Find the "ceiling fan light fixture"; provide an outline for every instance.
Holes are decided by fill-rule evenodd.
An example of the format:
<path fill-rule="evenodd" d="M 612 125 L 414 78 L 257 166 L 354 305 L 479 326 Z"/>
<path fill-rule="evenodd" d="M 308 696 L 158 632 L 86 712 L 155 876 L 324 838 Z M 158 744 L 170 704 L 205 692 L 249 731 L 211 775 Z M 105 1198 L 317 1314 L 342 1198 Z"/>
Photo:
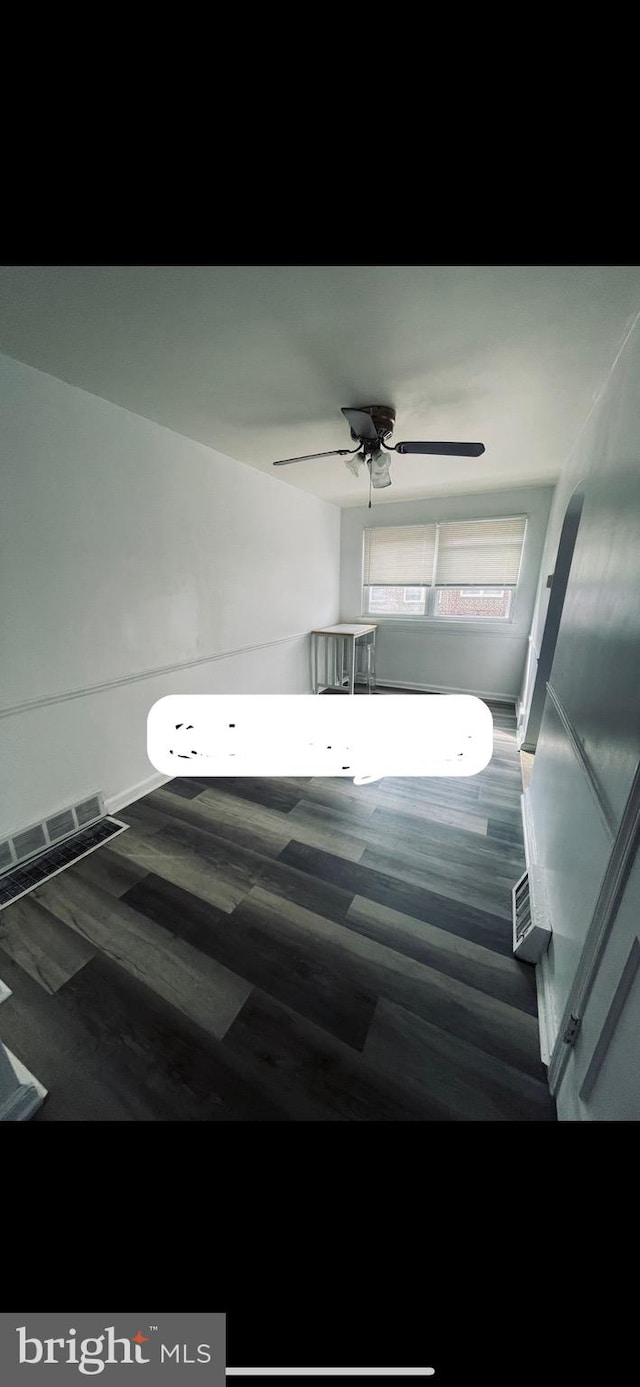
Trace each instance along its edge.
<path fill-rule="evenodd" d="M 370 472 L 371 482 L 374 489 L 380 489 L 385 488 L 391 485 L 390 470 L 390 458 L 388 453 L 384 453 L 379 447 L 372 451 L 367 460 Z"/>

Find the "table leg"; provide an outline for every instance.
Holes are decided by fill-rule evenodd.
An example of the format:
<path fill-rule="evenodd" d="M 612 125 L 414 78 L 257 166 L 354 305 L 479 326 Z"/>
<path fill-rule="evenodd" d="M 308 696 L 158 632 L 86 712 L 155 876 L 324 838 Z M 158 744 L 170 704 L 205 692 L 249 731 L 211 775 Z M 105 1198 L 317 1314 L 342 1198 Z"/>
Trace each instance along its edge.
<path fill-rule="evenodd" d="M 355 673 L 356 651 L 356 637 L 353 635 L 351 642 L 351 659 L 350 682 L 350 694 L 354 696 L 355 688 Z"/>

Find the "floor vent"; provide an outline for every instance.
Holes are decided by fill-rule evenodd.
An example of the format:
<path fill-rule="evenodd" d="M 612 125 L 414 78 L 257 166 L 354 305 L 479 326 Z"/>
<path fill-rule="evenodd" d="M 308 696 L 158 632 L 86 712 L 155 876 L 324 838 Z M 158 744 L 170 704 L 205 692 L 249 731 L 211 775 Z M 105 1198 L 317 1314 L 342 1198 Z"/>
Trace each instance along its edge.
<path fill-rule="evenodd" d="M 94 823 L 90 827 L 82 829 L 58 845 L 48 847 L 36 856 L 31 856 L 28 861 L 4 873 L 0 878 L 0 909 L 4 908 L 98 848 L 125 830 L 129 826 L 114 818 L 106 817 Z"/>
<path fill-rule="evenodd" d="M 50 845 L 76 834 L 78 830 L 105 817 L 105 808 L 102 793 L 97 793 L 82 801 L 55 813 L 49 817 L 14 834 L 0 843 L 0 874 L 43 852 Z"/>
<path fill-rule="evenodd" d="M 512 890 L 513 940 L 513 952 L 519 958 L 529 962 L 537 962 L 548 947 L 551 935 L 551 927 L 541 881 L 537 878 L 536 869 L 529 869 L 518 880 Z"/>
<path fill-rule="evenodd" d="M 75 832 L 77 824 L 72 810 L 66 810 L 45 821 L 45 828 L 52 843 Z"/>

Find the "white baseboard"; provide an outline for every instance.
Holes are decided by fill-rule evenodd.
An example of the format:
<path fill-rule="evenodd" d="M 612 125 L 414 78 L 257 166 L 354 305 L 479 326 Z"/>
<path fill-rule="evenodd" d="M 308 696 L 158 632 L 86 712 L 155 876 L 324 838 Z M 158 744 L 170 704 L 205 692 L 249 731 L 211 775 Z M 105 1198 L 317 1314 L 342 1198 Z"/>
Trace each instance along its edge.
<path fill-rule="evenodd" d="M 550 981 L 549 955 L 547 950 L 535 966 L 537 996 L 540 1051 L 543 1063 L 548 1067 L 558 1033 L 559 1025 L 553 1004 L 553 997 Z M 534 827 L 530 801 L 530 792 L 527 788 L 521 796 L 521 807 L 526 866 L 530 877 L 538 871 L 538 881 L 541 875 L 538 865 Z M 552 936 L 548 947 L 552 949 Z"/>
<path fill-rule="evenodd" d="M 545 953 L 536 966 L 536 980 L 540 1050 L 542 1061 L 548 1068 L 557 1038 L 559 1026 L 556 1020 L 550 983 L 549 955 Z"/>
<path fill-rule="evenodd" d="M 139 799 L 145 796 L 169 781 L 172 777 L 156 772 L 148 778 L 105 800 L 105 807 L 108 814 L 114 814 Z"/>
<path fill-rule="evenodd" d="M 376 685 L 393 688 L 410 689 L 419 692 L 431 692 L 441 694 L 471 694 L 468 689 L 457 688 L 433 685 L 427 686 L 399 680 L 389 680 L 376 678 Z M 516 700 L 515 696 L 493 691 L 483 691 L 475 690 L 471 696 L 491 700 L 508 704 L 514 708 Z"/>

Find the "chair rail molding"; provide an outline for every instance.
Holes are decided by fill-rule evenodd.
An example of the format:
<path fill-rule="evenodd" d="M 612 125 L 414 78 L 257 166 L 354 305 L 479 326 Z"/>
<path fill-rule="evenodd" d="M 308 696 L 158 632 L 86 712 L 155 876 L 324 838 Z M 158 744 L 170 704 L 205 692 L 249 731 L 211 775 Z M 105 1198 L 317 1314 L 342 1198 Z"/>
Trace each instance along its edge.
<path fill-rule="evenodd" d="M 613 840 L 616 835 L 616 817 L 607 797 L 601 786 L 588 758 L 581 740 L 557 692 L 550 681 L 546 683 L 546 691 L 557 713 L 572 749 L 586 778 L 593 798 L 597 806 L 600 816 L 609 836 Z"/>
<path fill-rule="evenodd" d="M 105 680 L 92 685 L 82 686 L 61 692 L 19 702 L 10 706 L 0 707 L 0 718 L 15 715 L 55 704 L 104 692 L 110 689 L 173 673 L 180 670 L 194 668 L 210 662 L 227 659 L 303 639 L 308 639 L 309 632 L 305 631 L 274 639 L 227 650 L 212 653 L 189 660 L 181 661 L 132 673 L 128 675 Z"/>

